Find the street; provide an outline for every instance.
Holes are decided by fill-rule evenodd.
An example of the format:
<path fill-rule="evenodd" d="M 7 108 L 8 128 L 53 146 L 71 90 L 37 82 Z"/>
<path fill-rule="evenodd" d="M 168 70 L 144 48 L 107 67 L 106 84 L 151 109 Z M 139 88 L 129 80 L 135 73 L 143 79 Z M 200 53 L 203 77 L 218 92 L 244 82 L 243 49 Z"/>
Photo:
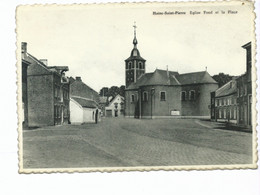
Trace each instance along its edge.
<path fill-rule="evenodd" d="M 252 133 L 226 130 L 220 129 L 214 129 L 214 123 L 196 119 L 156 119 L 152 120 L 148 119 L 106 118 L 102 118 L 102 122 L 95 124 L 51 126 L 30 130 L 23 130 L 23 155 L 24 168 L 63 168 L 90 167 L 157 166 L 190 165 L 207 165 L 230 164 L 243 164 L 252 163 Z"/>

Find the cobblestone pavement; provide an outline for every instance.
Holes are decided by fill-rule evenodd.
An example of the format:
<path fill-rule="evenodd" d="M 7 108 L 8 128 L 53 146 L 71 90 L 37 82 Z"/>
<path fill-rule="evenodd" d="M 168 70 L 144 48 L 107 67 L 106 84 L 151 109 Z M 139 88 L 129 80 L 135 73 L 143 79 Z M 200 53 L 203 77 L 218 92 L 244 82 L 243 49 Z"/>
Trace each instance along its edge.
<path fill-rule="evenodd" d="M 99 124 L 70 125 L 46 127 L 33 130 L 27 130 L 23 132 L 24 168 L 57 168 L 90 167 L 140 166 L 160 166 L 183 165 L 206 165 L 229 164 L 243 164 L 252 163 L 252 134 L 250 133 L 213 129 L 208 125 L 203 125 L 203 121 L 199 121 L 194 119 L 163 119 L 145 120 L 118 118 L 104 118 Z"/>

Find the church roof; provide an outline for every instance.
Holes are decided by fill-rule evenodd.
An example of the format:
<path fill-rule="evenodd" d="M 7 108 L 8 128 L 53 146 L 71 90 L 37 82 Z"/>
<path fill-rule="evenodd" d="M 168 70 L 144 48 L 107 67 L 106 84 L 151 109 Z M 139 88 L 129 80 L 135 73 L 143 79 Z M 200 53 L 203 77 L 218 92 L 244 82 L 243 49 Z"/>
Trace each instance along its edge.
<path fill-rule="evenodd" d="M 207 71 L 202 71 L 200 72 L 196 72 L 181 74 L 176 76 L 176 77 L 182 85 L 195 84 L 209 83 L 213 83 L 215 84 L 217 83 L 210 75 Z"/>
<path fill-rule="evenodd" d="M 90 108 L 97 108 L 97 103 L 93 100 L 92 100 L 85 98 L 72 96 L 71 98 L 83 107 Z"/>
<path fill-rule="evenodd" d="M 138 79 L 136 83 L 132 83 L 128 86 L 127 90 L 136 89 L 141 86 L 154 85 L 173 85 L 177 86 L 184 85 L 195 84 L 212 83 L 217 84 L 217 82 L 211 77 L 207 71 L 188 73 L 184 74 L 180 74 L 177 72 L 164 70 L 156 69 L 154 72 L 141 75 Z"/>

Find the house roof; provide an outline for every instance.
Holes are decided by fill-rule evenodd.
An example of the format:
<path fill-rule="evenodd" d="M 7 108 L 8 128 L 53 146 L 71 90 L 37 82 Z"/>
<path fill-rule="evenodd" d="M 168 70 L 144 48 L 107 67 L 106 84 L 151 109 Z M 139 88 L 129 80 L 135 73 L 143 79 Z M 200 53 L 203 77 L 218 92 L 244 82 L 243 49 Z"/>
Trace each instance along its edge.
<path fill-rule="evenodd" d="M 96 108 L 98 107 L 97 103 L 93 100 L 85 98 L 73 96 L 70 98 L 72 99 L 82 106 L 82 107 L 89 108 Z"/>
<path fill-rule="evenodd" d="M 215 97 L 220 97 L 229 95 L 233 94 L 237 92 L 237 85 L 235 81 L 236 80 L 232 80 L 230 81 L 218 89 L 217 89 L 215 93 Z"/>
<path fill-rule="evenodd" d="M 127 88 L 126 90 L 136 89 L 141 86 L 154 85 L 174 85 L 176 86 L 193 84 L 212 83 L 217 84 L 217 82 L 211 77 L 207 71 L 197 72 L 192 73 L 180 74 L 177 72 L 164 70 L 156 69 L 155 71 L 151 73 L 147 73 L 140 76 L 135 83 L 131 83 Z"/>
<path fill-rule="evenodd" d="M 99 95 L 96 91 L 80 80 L 70 78 L 70 81 L 74 81 L 73 80 L 75 81 L 71 83 L 70 87 L 70 91 L 72 96 L 77 96 L 90 99 L 94 99 L 97 102 L 101 101 L 100 100 Z"/>
<path fill-rule="evenodd" d="M 119 95 L 117 95 L 113 98 L 111 99 L 108 106 L 110 106 L 119 96 L 121 100 L 123 103 L 124 101 L 124 97 L 118 94 Z"/>

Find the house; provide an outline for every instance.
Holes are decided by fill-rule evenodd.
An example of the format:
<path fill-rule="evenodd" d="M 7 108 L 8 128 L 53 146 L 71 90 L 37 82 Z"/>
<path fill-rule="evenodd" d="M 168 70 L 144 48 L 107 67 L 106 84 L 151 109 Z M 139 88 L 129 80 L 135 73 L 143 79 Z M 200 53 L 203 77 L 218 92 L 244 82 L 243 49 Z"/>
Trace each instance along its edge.
<path fill-rule="evenodd" d="M 124 115 L 124 97 L 122 97 L 122 96 L 118 94 L 118 95 L 113 98 L 109 103 L 108 106 L 105 107 L 105 116 L 108 117 L 123 117 Z"/>
<path fill-rule="evenodd" d="M 248 43 L 242 46 L 242 48 L 246 49 L 246 73 L 237 78 L 237 85 L 238 91 L 237 95 L 238 111 L 238 124 L 242 126 L 246 126 L 251 127 L 252 125 L 252 72 L 251 74 L 252 65 L 251 42 Z"/>
<path fill-rule="evenodd" d="M 70 89 L 70 120 L 71 124 L 75 124 L 92 123 L 100 121 L 101 117 L 101 111 L 99 107 L 100 97 L 98 93 L 93 89 L 87 85 L 82 81 L 81 77 L 75 77 L 77 78 L 70 77 L 70 84 L 71 82 Z"/>
<path fill-rule="evenodd" d="M 237 122 L 237 85 L 236 78 L 233 78 L 233 79 L 215 91 L 211 93 L 211 119 L 215 121 L 222 122 L 228 122 L 236 124 Z"/>
<path fill-rule="evenodd" d="M 93 100 L 85 98 L 73 96 L 70 99 L 70 118 L 71 124 L 76 124 L 90 123 L 94 123 L 96 122 L 96 117 L 98 117 L 98 119 L 97 120 L 100 121 L 100 110 L 98 110 L 98 104 Z"/>
<path fill-rule="evenodd" d="M 47 66 L 47 60 L 40 60 L 35 57 L 27 52 L 27 44 L 22 42 L 23 48 L 23 59 L 31 64 L 27 67 L 27 91 L 28 113 L 28 127 L 35 127 L 53 125 L 60 125 L 65 123 L 69 123 L 69 79 L 65 76 L 65 72 L 69 70 L 67 66 Z"/>
<path fill-rule="evenodd" d="M 125 60 L 125 76 L 126 80 L 125 99 L 125 117 L 146 118 L 164 118 L 183 117 L 210 118 L 210 93 L 218 88 L 217 82 L 211 77 L 207 71 L 196 72 L 183 74 L 174 71 L 162 70 L 157 69 L 153 72 L 149 73 L 145 73 L 146 68 L 145 59 L 141 57 L 141 55 L 137 47 L 136 31 L 134 31 L 134 39 L 133 41 L 134 47 L 131 52 L 130 57 Z"/>

